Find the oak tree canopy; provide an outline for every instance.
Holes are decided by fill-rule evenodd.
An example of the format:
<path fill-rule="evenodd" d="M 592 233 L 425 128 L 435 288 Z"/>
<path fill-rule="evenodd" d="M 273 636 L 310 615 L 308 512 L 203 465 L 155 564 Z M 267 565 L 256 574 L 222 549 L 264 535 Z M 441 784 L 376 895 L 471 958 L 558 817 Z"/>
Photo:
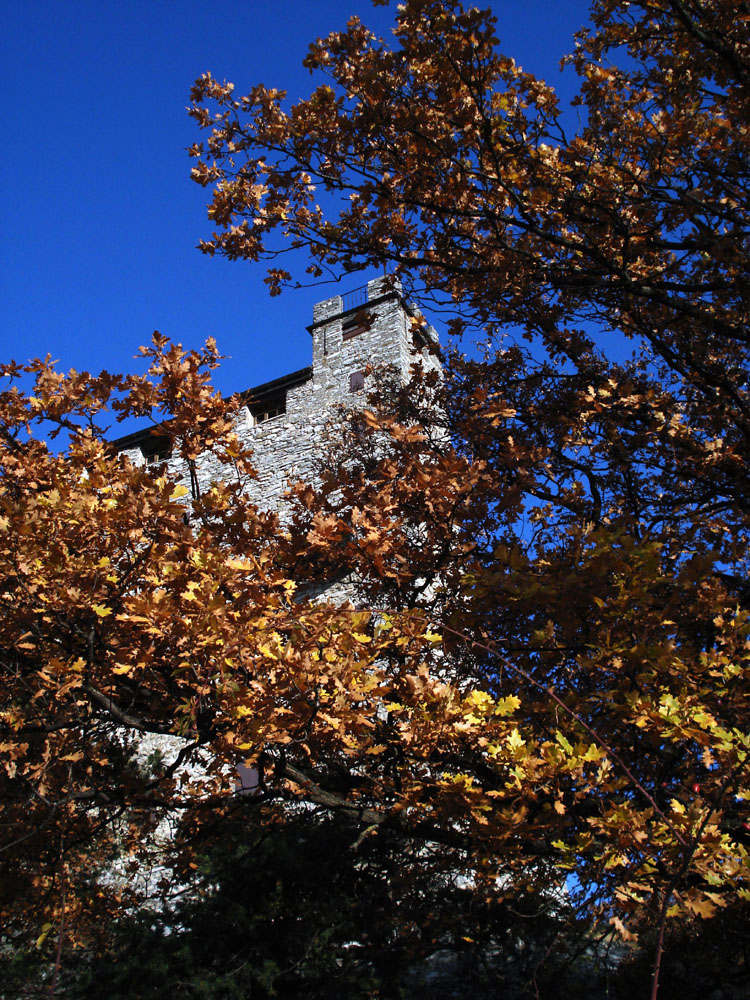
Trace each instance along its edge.
<path fill-rule="evenodd" d="M 303 802 L 356 823 L 357 847 L 388 832 L 430 848 L 432 863 L 466 874 L 479 898 L 565 885 L 595 920 L 628 940 L 649 925 L 662 937 L 667 921 L 709 917 L 748 901 L 748 521 L 750 517 L 748 351 L 750 7 L 726 0 L 597 0 L 568 60 L 580 82 L 574 131 L 551 89 L 501 53 L 493 13 L 446 0 L 407 0 L 396 9 L 394 37 L 381 41 L 357 20 L 311 46 L 306 64 L 328 80 L 291 108 L 280 91 L 257 85 L 244 98 L 209 74 L 195 82 L 191 113 L 206 136 L 192 148 L 194 179 L 212 190 L 205 252 L 249 261 L 268 260 L 271 294 L 295 280 L 278 262 L 285 250 L 306 251 L 312 280 L 384 265 L 422 300 L 447 313 L 453 333 L 480 329 L 485 349 L 447 355 L 445 380 L 415 374 L 412 385 L 374 397 L 321 469 L 321 490 L 298 485 L 291 528 L 254 509 L 242 492 L 253 461 L 233 435 L 230 407 L 209 388 L 216 347 L 188 354 L 156 336 L 146 378 L 60 373 L 47 361 L 5 366 L 0 406 L 0 622 L 3 906 L 12 932 L 85 940 L 87 917 L 130 903 L 122 882 L 91 877 L 126 855 L 136 868 L 158 847 L 157 826 L 174 817 L 173 855 L 158 862 L 189 871 L 201 839 L 242 808 L 282 825 L 292 802 Z M 188 464 L 209 451 L 224 461 L 226 480 L 194 496 L 111 453 L 100 430 L 107 409 L 169 423 L 176 450 Z M 312 600 L 301 581 L 328 578 L 344 565 L 358 583 L 356 608 Z M 149 733 L 180 738 L 171 757 L 147 760 L 139 750 Z M 260 770 L 259 793 L 243 797 L 232 777 L 240 762 Z M 70 444 L 57 454 L 33 433 L 41 423 L 68 434 Z M 419 849 L 407 869 L 419 877 Z"/>

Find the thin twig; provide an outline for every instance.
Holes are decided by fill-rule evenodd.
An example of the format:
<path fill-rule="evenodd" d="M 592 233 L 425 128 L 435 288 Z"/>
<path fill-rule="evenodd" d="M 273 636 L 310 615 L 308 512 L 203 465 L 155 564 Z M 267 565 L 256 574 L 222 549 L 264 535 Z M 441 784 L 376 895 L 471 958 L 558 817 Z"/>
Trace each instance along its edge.
<path fill-rule="evenodd" d="M 63 828 L 61 825 L 60 842 L 60 869 L 61 889 L 60 896 L 61 908 L 60 921 L 58 933 L 56 955 L 52 979 L 49 992 L 49 1000 L 54 1000 L 56 990 L 59 971 L 61 966 L 61 960 L 64 935 L 66 908 L 66 885 L 65 870 L 64 837 Z"/>

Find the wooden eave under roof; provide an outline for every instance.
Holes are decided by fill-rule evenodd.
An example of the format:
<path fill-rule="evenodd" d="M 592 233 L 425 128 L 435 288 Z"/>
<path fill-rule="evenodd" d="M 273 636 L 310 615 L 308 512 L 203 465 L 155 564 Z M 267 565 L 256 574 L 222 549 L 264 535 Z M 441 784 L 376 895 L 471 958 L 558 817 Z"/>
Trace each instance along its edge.
<path fill-rule="evenodd" d="M 312 367 L 308 366 L 289 374 L 261 384 L 236 394 L 241 407 L 251 405 L 253 409 L 260 409 L 266 401 L 274 400 L 283 392 L 307 382 L 312 376 Z M 160 425 L 141 429 L 109 442 L 116 453 L 148 444 L 148 451 L 159 450 L 158 446 L 169 440 L 166 430 L 169 425 L 169 420 Z"/>

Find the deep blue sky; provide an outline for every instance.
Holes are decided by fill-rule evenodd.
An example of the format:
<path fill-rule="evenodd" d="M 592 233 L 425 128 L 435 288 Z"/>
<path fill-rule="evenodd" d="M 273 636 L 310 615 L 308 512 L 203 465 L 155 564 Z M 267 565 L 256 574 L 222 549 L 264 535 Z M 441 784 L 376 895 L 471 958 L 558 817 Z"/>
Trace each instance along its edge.
<path fill-rule="evenodd" d="M 353 12 L 381 33 L 389 32 L 395 8 L 373 8 L 367 0 L 91 0 L 3 0 L 4 140 L 0 168 L 2 261 L 0 359 L 23 360 L 50 352 L 64 368 L 129 370 L 134 353 L 155 328 L 187 346 L 198 346 L 211 334 L 229 357 L 216 381 L 225 392 L 245 388 L 309 364 L 312 303 L 339 290 L 311 289 L 270 298 L 263 283 L 264 266 L 206 258 L 194 247 L 210 231 L 205 215 L 206 192 L 190 181 L 186 148 L 199 137 L 185 110 L 192 81 L 204 70 L 234 82 L 240 94 L 259 82 L 288 89 L 290 98 L 306 96 L 315 82 L 300 64 L 310 40 L 342 27 Z M 587 4 L 578 0 L 494 0 L 502 50 L 554 85 L 560 83 L 559 57 L 572 48 L 571 35 L 586 19 Z M 354 275 L 353 286 L 366 279 Z"/>

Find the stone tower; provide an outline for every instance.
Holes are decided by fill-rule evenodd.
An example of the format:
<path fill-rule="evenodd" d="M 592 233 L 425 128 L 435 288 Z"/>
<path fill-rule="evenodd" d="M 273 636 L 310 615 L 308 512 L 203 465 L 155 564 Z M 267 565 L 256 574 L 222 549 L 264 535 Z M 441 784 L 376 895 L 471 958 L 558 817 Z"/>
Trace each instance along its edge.
<path fill-rule="evenodd" d="M 381 278 L 342 296 L 337 295 L 316 304 L 309 330 L 312 336 L 312 365 L 241 393 L 244 404 L 238 416 L 237 434 L 252 450 L 258 477 L 253 486 L 254 499 L 262 507 L 279 509 L 283 493 L 292 481 L 312 481 L 325 427 L 334 414 L 337 404 L 352 409 L 365 402 L 368 377 L 365 370 L 389 367 L 406 383 L 415 362 L 427 370 L 440 366 L 427 341 L 437 341 L 433 328 L 424 325 L 415 334 L 412 319 L 421 317 L 417 309 L 403 299 L 399 285 L 391 279 Z M 120 439 L 113 444 L 138 464 L 168 464 L 175 475 L 184 472 L 171 458 L 169 438 L 144 430 Z M 221 477 L 221 468 L 208 460 L 198 463 L 198 478 L 206 483 Z"/>

